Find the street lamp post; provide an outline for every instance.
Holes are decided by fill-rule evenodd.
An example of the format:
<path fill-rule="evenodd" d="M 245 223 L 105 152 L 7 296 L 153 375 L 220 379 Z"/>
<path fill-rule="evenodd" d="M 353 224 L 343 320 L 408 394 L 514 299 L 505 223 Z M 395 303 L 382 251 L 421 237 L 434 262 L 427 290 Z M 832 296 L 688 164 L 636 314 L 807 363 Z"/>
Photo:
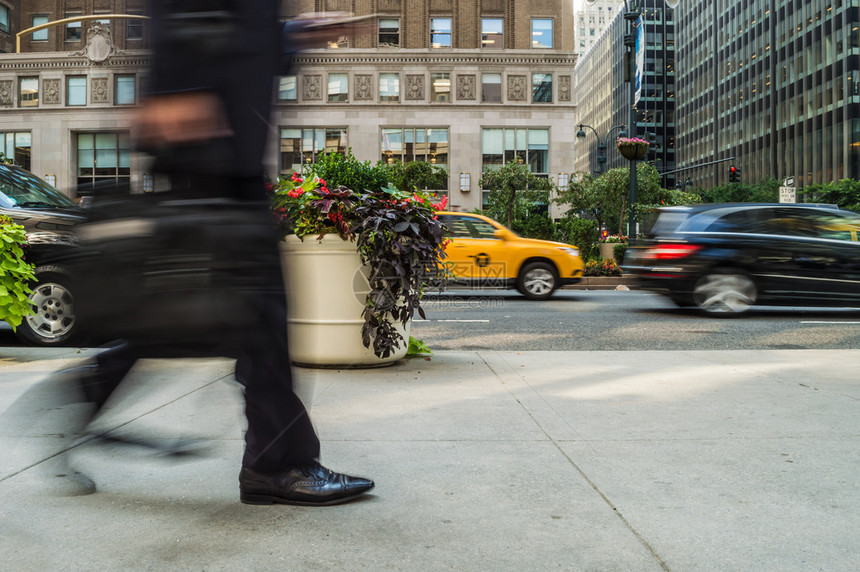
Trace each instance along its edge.
<path fill-rule="evenodd" d="M 598 151 L 598 158 L 597 156 L 598 167 L 595 172 L 598 176 L 604 172 L 607 161 L 606 152 L 610 136 L 614 130 L 621 129 L 618 137 L 625 137 L 626 133 L 624 130 L 625 124 L 616 125 L 610 128 L 603 140 L 598 133 L 592 126 L 585 124 L 578 124 L 579 130 L 576 134 L 577 139 L 583 139 L 587 136 L 583 128 L 588 128 L 594 133 L 598 143 L 597 147 Z"/>
<path fill-rule="evenodd" d="M 624 0 L 624 10 L 623 17 L 626 22 L 626 27 L 623 39 L 625 50 L 625 82 L 629 83 L 629 93 L 630 101 L 628 127 L 628 137 L 636 137 L 636 112 L 635 101 L 636 87 L 635 83 L 636 67 L 636 23 L 642 14 L 638 3 L 645 0 Z M 637 187 L 637 168 L 636 161 L 630 161 L 628 201 L 628 236 L 631 240 L 635 238 L 635 214 L 634 205 L 636 201 Z M 663 0 L 667 6 L 674 9 L 679 5 L 680 0 Z M 587 5 L 592 5 L 598 0 L 585 0 Z"/>

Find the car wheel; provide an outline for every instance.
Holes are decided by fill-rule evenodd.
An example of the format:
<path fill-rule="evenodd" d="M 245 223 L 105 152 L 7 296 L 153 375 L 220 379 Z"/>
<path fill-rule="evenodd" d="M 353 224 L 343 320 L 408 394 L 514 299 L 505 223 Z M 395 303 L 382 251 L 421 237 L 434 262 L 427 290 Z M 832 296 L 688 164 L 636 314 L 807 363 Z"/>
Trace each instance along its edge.
<path fill-rule="evenodd" d="M 698 280 L 694 288 L 693 297 L 696 306 L 703 312 L 713 315 L 736 315 L 746 312 L 757 301 L 757 289 L 751 277 L 739 270 L 718 270 L 710 272 Z"/>
<path fill-rule="evenodd" d="M 76 333 L 76 320 L 72 290 L 68 277 L 60 273 L 47 270 L 37 273 L 37 283 L 32 287 L 28 298 L 34 313 L 25 317 L 16 332 L 19 338 L 27 344 L 42 346 L 58 346 L 70 341 Z"/>
<path fill-rule="evenodd" d="M 555 268 L 550 264 L 543 262 L 533 262 L 525 265 L 521 270 L 517 282 L 517 289 L 527 298 L 531 300 L 543 300 L 548 299 L 559 286 L 559 282 Z"/>

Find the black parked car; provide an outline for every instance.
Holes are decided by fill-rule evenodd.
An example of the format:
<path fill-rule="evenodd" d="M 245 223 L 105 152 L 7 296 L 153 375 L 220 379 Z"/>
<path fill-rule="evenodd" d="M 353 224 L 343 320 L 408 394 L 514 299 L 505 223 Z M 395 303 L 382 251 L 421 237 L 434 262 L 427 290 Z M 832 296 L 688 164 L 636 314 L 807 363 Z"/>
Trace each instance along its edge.
<path fill-rule="evenodd" d="M 83 211 L 76 203 L 28 171 L 11 165 L 0 164 L 0 215 L 6 215 L 25 228 L 28 244 L 25 248 L 25 261 L 35 265 L 36 283 L 31 284 L 32 292 L 29 299 L 36 314 L 26 317 L 17 330 L 17 335 L 24 342 L 35 345 L 61 345 L 72 340 L 77 333 L 74 306 L 74 284 L 67 269 L 61 261 L 63 253 L 77 244 L 72 232 L 73 227 L 84 220 Z"/>
<path fill-rule="evenodd" d="M 860 307 L 860 215 L 831 206 L 804 204 L 720 204 L 658 209 L 656 218 L 641 238 L 628 250 L 622 268 L 636 277 L 640 287 L 665 294 L 681 306 L 695 306 L 709 314 L 739 314 L 756 304 L 768 305 Z"/>

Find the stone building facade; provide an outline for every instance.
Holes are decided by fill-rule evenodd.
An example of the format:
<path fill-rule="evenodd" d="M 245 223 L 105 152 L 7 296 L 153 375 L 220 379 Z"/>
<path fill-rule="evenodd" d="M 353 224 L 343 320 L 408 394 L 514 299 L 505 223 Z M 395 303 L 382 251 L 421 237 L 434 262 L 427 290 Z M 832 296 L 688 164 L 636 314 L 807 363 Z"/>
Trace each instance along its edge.
<path fill-rule="evenodd" d="M 267 163 L 268 174 L 289 173 L 324 152 L 351 152 L 362 161 L 426 160 L 448 169 L 450 203 L 462 211 L 480 207 L 486 197 L 477 184 L 483 171 L 511 161 L 523 162 L 541 176 L 566 178 L 573 168 L 574 109 L 571 78 L 575 61 L 573 7 L 569 0 L 300 0 L 285 4 L 284 18 L 307 12 L 345 11 L 370 17 L 359 33 L 297 56 L 291 75 L 278 78 Z M 128 149 L 129 116 L 145 86 L 148 62 L 146 21 L 116 18 L 62 25 L 22 40 L 21 54 L 14 54 L 16 33 L 35 24 L 75 15 L 141 14 L 146 0 L 0 0 L 0 18 L 7 7 L 9 30 L 0 33 L 0 75 L 0 139 L 7 154 L 29 160 L 28 167 L 39 176 L 52 175 L 57 186 L 74 197 L 100 178 L 128 178 L 134 190 L 150 189 L 146 162 Z"/>
<path fill-rule="evenodd" d="M 480 208 L 487 196 L 478 183 L 483 171 L 511 161 L 523 162 L 541 176 L 566 179 L 573 166 L 574 110 L 571 79 L 574 65 L 573 4 L 568 0 L 538 0 L 530 2 L 511 0 L 314 0 L 294 2 L 292 15 L 304 12 L 345 10 L 360 15 L 375 14 L 361 34 L 340 40 L 334 47 L 306 52 L 297 58 L 294 76 L 282 78 L 277 92 L 271 146 L 272 171 L 289 172 L 321 152 L 350 150 L 361 160 L 392 161 L 426 160 L 448 169 L 450 202 L 459 211 Z"/>
<path fill-rule="evenodd" d="M 142 190 L 146 166 L 145 159 L 133 153 L 129 142 L 130 116 L 140 97 L 150 60 L 147 39 L 148 23 L 142 19 L 112 17 L 95 20 L 75 21 L 20 35 L 20 53 L 16 53 L 19 33 L 32 27 L 72 17 L 122 14 L 143 15 L 145 0 L 0 0 L 0 23 L 5 19 L 8 25 L 0 27 L 0 152 L 75 198 L 101 180 L 128 181 L 135 189 Z"/>

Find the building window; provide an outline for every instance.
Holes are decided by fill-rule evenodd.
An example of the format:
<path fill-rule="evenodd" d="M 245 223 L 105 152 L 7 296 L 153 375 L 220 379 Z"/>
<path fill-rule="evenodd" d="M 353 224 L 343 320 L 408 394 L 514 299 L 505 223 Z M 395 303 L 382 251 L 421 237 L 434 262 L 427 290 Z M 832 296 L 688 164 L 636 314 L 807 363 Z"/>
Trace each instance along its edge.
<path fill-rule="evenodd" d="M 548 177 L 548 153 L 549 129 L 500 129 L 492 128 L 482 130 L 482 171 L 486 171 L 500 168 L 506 163 L 513 162 L 527 164 L 531 172 L 542 177 Z M 486 204 L 489 191 L 482 190 L 482 204 Z"/>
<path fill-rule="evenodd" d="M 297 102 L 297 75 L 288 75 L 279 77 L 277 97 L 279 101 L 292 102 Z"/>
<path fill-rule="evenodd" d="M 532 73 L 533 103 L 552 103 L 552 74 L 542 73 Z"/>
<path fill-rule="evenodd" d="M 347 128 L 281 128 L 280 135 L 281 173 L 290 174 L 294 172 L 302 173 L 303 165 L 314 162 L 323 155 L 334 153 L 345 155 L 347 151 Z"/>
<path fill-rule="evenodd" d="M 448 130 L 444 128 L 382 128 L 381 133 L 381 159 L 387 163 L 400 162 L 404 164 L 415 161 L 429 162 L 447 170 L 448 156 Z"/>
<path fill-rule="evenodd" d="M 8 34 L 10 31 L 10 23 L 9 8 L 1 3 L 0 5 L 0 32 L 4 32 Z"/>
<path fill-rule="evenodd" d="M 489 103 L 500 103 L 502 100 L 502 74 L 498 73 L 486 73 L 482 75 L 482 102 Z"/>
<path fill-rule="evenodd" d="M 431 84 L 430 101 L 433 102 L 451 102 L 451 84 L 450 73 L 430 73 L 430 86 Z"/>
<path fill-rule="evenodd" d="M 32 137 L 30 132 L 0 132 L 0 150 L 6 158 L 14 160 L 14 163 L 27 170 L 30 170 L 31 146 Z"/>
<path fill-rule="evenodd" d="M 82 25 L 81 21 L 67 23 L 65 27 L 65 42 L 80 42 L 82 35 Z M 64 18 L 69 18 L 81 16 L 81 13 L 67 13 Z"/>
<path fill-rule="evenodd" d="M 126 19 L 126 40 L 142 40 L 144 35 L 143 20 L 136 18 Z M 138 11 L 129 11 L 128 15 L 142 15 L 142 12 Z"/>
<path fill-rule="evenodd" d="M 532 19 L 532 48 L 545 48 L 549 49 L 553 48 L 553 19 Z"/>
<path fill-rule="evenodd" d="M 82 106 L 86 105 L 87 89 L 87 78 L 84 76 L 72 76 L 66 78 L 66 105 L 71 106 Z"/>
<path fill-rule="evenodd" d="M 39 78 L 19 78 L 19 107 L 38 107 L 39 103 Z"/>
<path fill-rule="evenodd" d="M 77 133 L 77 171 L 78 195 L 83 196 L 92 194 L 93 187 L 98 183 L 108 181 L 129 183 L 130 179 L 130 140 L 128 132 L 107 132 L 103 133 Z"/>
<path fill-rule="evenodd" d="M 327 102 L 348 102 L 348 74 L 344 73 L 330 73 L 328 76 L 328 91 Z"/>
<path fill-rule="evenodd" d="M 32 33 L 31 38 L 32 41 L 46 41 L 49 39 L 48 34 L 49 30 L 47 28 L 45 29 L 36 31 Z M 32 25 L 33 27 L 45 24 L 49 22 L 49 17 L 46 15 L 34 15 L 32 18 Z"/>
<path fill-rule="evenodd" d="M 380 73 L 379 78 L 379 102 L 400 102 L 400 88 L 399 73 Z"/>
<path fill-rule="evenodd" d="M 399 19 L 391 19 L 383 18 L 379 20 L 378 43 L 378 47 L 383 48 L 396 48 L 400 46 L 400 23 Z"/>
<path fill-rule="evenodd" d="M 435 48 L 452 47 L 452 22 L 451 18 L 431 18 L 431 47 Z"/>
<path fill-rule="evenodd" d="M 482 129 L 482 165 L 484 170 L 499 168 L 505 164 L 513 161 L 527 164 L 531 172 L 537 175 L 548 176 L 548 149 L 549 129 L 526 129 L 522 128 L 494 129 Z"/>
<path fill-rule="evenodd" d="M 482 18 L 482 28 L 481 47 L 488 49 L 501 49 L 504 47 L 503 42 L 503 19 L 499 18 Z"/>
<path fill-rule="evenodd" d="M 111 20 L 109 19 L 97 19 L 95 21 L 109 28 L 111 27 Z M 99 15 L 100 13 L 98 12 L 97 12 L 93 14 L 95 15 Z M 107 14 L 107 12 L 101 12 L 102 15 L 103 14 Z"/>
<path fill-rule="evenodd" d="M 133 75 L 117 75 L 115 78 L 115 105 L 132 105 L 136 103 L 136 77 Z"/>

